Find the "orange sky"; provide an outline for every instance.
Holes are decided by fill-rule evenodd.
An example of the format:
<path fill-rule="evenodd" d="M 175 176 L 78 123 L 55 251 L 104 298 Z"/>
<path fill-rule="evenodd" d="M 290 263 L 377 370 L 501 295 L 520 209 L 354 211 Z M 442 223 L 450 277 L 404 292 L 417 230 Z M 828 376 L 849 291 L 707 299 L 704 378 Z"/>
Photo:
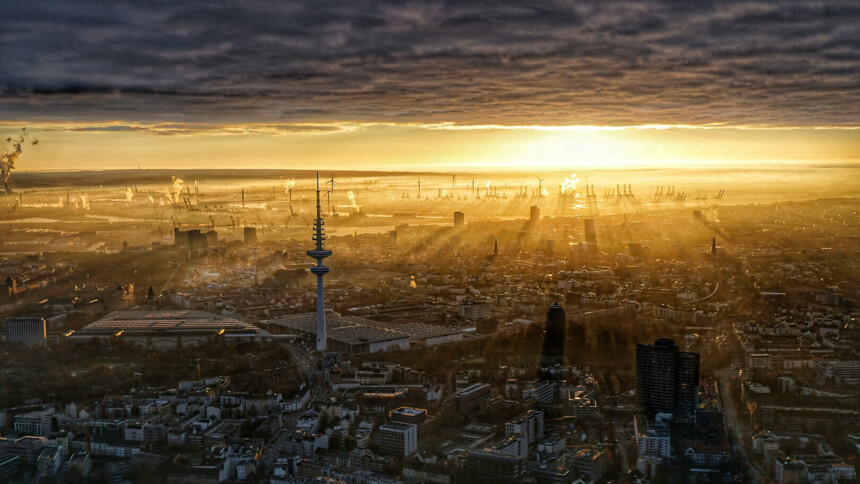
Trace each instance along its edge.
<path fill-rule="evenodd" d="M 501 0 L 492 4 L 425 0 L 365 2 L 338 0 L 323 2 L 110 2 L 83 0 L 72 2 L 7 2 L 0 38 L 0 131 L 9 136 L 25 125 L 42 143 L 24 148 L 17 170 L 205 167 L 430 170 L 492 170 L 686 166 L 776 163 L 857 163 L 860 156 L 858 69 L 860 11 L 851 0 L 800 0 L 789 2 L 586 2 Z"/>
<path fill-rule="evenodd" d="M 331 123 L 308 125 L 148 125 L 120 123 L 77 124 L 47 123 L 28 126 L 28 131 L 41 141 L 37 146 L 25 146 L 16 169 L 27 171 L 134 168 L 238 168 L 426 170 L 518 170 L 526 168 L 552 170 L 643 167 L 688 167 L 740 164 L 805 163 L 857 163 L 860 159 L 860 131 L 854 129 L 687 127 L 606 127 L 462 126 L 448 125 Z M 4 137 L 18 133 L 19 125 L 5 124 L 0 130 Z"/>

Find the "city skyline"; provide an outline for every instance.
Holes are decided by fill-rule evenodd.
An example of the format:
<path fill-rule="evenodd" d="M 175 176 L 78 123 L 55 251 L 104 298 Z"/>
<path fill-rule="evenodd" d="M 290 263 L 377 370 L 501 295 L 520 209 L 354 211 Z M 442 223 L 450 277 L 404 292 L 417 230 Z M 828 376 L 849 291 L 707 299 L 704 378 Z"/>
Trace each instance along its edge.
<path fill-rule="evenodd" d="M 436 484 L 849 483 L 860 469 L 860 5 L 856 0 L 726 1 L 345 1 L 209 0 L 163 1 L 35 1 L 4 4 L 0 52 L 0 481 L 11 484 L 92 482 L 312 484 Z"/>

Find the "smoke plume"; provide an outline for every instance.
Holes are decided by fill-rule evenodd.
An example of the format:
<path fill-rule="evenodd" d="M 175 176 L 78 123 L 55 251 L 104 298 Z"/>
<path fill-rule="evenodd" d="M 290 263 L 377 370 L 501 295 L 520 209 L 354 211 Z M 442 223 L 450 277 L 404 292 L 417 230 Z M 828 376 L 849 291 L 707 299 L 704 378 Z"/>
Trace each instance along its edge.
<path fill-rule="evenodd" d="M 22 128 L 20 135 L 15 138 L 9 137 L 5 140 L 9 146 L 4 154 L 0 158 L 0 175 L 3 179 L 5 192 L 7 194 L 11 194 L 11 189 L 9 185 L 9 180 L 15 168 L 15 163 L 22 152 L 22 148 L 25 143 L 30 137 L 26 131 L 26 128 Z M 32 137 L 31 145 L 38 145 L 38 140 Z"/>
<path fill-rule="evenodd" d="M 576 192 L 577 175 L 574 172 L 569 178 L 565 178 L 561 187 L 561 191 L 563 194 Z"/>
<path fill-rule="evenodd" d="M 126 199 L 128 204 L 132 204 L 134 197 L 134 192 L 131 186 L 127 186 L 125 192 Z"/>
<path fill-rule="evenodd" d="M 169 197 L 171 202 L 175 204 L 179 203 L 184 184 L 184 181 L 178 177 L 172 176 L 172 187 L 168 191 Z"/>
<path fill-rule="evenodd" d="M 360 207 L 356 202 L 356 197 L 353 191 L 349 191 L 347 194 L 347 198 L 348 198 L 353 208 L 354 208 L 356 212 L 360 212 Z"/>

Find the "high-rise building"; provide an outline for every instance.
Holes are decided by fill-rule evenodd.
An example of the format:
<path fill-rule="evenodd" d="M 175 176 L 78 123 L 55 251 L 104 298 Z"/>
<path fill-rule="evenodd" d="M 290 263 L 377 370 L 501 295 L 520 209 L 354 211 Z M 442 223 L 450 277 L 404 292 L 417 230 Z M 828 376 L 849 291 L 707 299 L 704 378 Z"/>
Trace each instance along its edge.
<path fill-rule="evenodd" d="M 252 227 L 244 227 L 244 244 L 255 244 L 257 241 L 256 228 Z"/>
<path fill-rule="evenodd" d="M 192 250 L 197 249 L 205 249 L 214 244 L 217 243 L 217 232 L 213 231 L 207 232 L 203 232 L 198 229 L 194 229 L 183 231 L 175 227 L 174 230 L 174 242 L 176 246 L 185 247 Z"/>
<path fill-rule="evenodd" d="M 46 342 L 46 319 L 39 317 L 12 317 L 5 319 L 6 329 L 6 341 L 11 344 L 16 343 L 23 344 L 30 347 L 45 346 Z"/>
<path fill-rule="evenodd" d="M 548 309 L 541 364 L 545 366 L 563 362 L 564 356 L 564 345 L 566 334 L 566 314 L 563 308 L 557 302 Z"/>
<path fill-rule="evenodd" d="M 537 223 L 540 219 L 540 208 L 537 206 L 531 206 L 530 211 L 530 220 L 528 220 L 532 223 Z"/>
<path fill-rule="evenodd" d="M 592 219 L 584 219 L 584 228 L 585 240 L 589 246 L 596 246 L 597 242 L 594 220 Z"/>
<path fill-rule="evenodd" d="M 379 448 L 382 453 L 406 457 L 411 455 L 417 450 L 418 428 L 417 424 L 412 424 L 395 421 L 391 421 L 379 427 L 379 438 L 378 442 Z"/>
<path fill-rule="evenodd" d="M 535 444 L 543 438 L 544 434 L 544 411 L 530 410 L 506 422 L 505 427 L 505 432 L 506 436 L 517 434 L 522 434 L 526 435 L 529 444 Z"/>
<path fill-rule="evenodd" d="M 327 350 L 327 338 L 325 318 L 324 297 L 324 289 L 323 276 L 329 272 L 329 267 L 323 265 L 323 259 L 332 255 L 331 251 L 325 250 L 323 245 L 326 238 L 324 232 L 324 221 L 321 216 L 321 211 L 319 181 L 319 176 L 317 171 L 316 208 L 315 230 L 313 238 L 316 245 L 315 249 L 307 252 L 308 256 L 315 259 L 317 264 L 311 267 L 310 272 L 317 276 L 317 313 L 316 346 L 317 351 L 323 352 Z"/>
<path fill-rule="evenodd" d="M 686 421 L 694 418 L 698 402 L 699 364 L 699 353 L 681 352 L 672 339 L 660 338 L 653 345 L 645 344 L 638 344 L 636 354 L 636 389 L 639 401 L 647 410 L 650 417 L 658 413 L 670 413 L 676 421 Z"/>
<path fill-rule="evenodd" d="M 461 227 L 465 225 L 465 218 L 464 213 L 459 211 L 455 211 L 454 214 L 454 227 Z"/>

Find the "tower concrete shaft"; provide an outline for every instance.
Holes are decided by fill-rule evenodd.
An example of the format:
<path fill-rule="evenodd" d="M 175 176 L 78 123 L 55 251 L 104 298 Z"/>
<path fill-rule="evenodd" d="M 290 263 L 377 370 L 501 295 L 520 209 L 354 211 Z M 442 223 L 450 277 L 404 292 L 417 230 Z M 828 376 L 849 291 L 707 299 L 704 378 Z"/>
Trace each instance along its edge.
<path fill-rule="evenodd" d="M 321 215 L 321 210 L 319 180 L 319 176 L 317 171 L 316 204 L 316 215 L 313 239 L 316 245 L 314 249 L 307 252 L 308 256 L 316 260 L 317 264 L 311 267 L 310 271 L 317 277 L 317 314 L 316 347 L 317 351 L 323 352 L 327 350 L 327 338 L 325 318 L 324 295 L 324 287 L 323 276 L 329 272 L 329 267 L 323 265 L 323 259 L 331 255 L 332 252 L 323 248 L 325 239 L 324 228 L 324 221 Z"/>

